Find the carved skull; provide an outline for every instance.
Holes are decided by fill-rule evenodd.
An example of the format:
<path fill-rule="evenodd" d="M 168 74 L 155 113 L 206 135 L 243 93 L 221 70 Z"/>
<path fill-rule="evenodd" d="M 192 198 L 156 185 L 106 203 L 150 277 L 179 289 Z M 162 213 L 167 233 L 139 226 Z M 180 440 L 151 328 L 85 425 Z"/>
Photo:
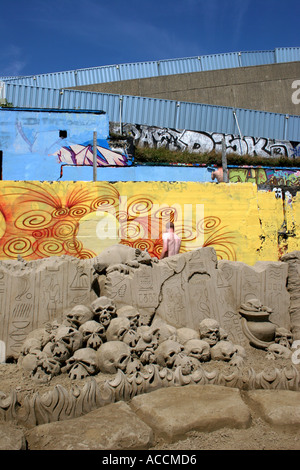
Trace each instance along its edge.
<path fill-rule="evenodd" d="M 77 305 L 74 307 L 66 314 L 64 322 L 66 325 L 70 325 L 74 328 L 78 328 L 84 323 L 90 320 L 92 320 L 94 315 L 92 310 L 88 307 L 84 305 Z"/>
<path fill-rule="evenodd" d="M 110 323 L 112 318 L 116 317 L 116 306 L 114 302 L 112 300 L 105 296 L 101 296 L 91 303 L 91 308 L 96 318 L 96 320 L 103 324 L 103 326 L 107 329 Z"/>
<path fill-rule="evenodd" d="M 54 335 L 57 330 L 61 325 L 57 320 L 58 319 L 55 319 L 51 322 L 47 322 L 45 325 L 45 331 L 49 334 L 52 339 Z"/>
<path fill-rule="evenodd" d="M 145 325 L 138 327 L 137 331 L 138 337 L 138 341 L 132 351 L 133 354 L 140 358 L 140 360 L 143 365 L 152 363 L 156 361 L 154 352 L 158 345 L 159 335 L 159 328 L 155 328 L 148 326 Z"/>
<path fill-rule="evenodd" d="M 172 368 L 173 368 L 175 362 L 176 356 L 182 352 L 184 348 L 181 344 L 175 341 L 171 340 L 166 340 L 160 344 L 155 351 L 155 355 L 157 364 L 163 367 Z"/>
<path fill-rule="evenodd" d="M 35 338 L 29 338 L 27 337 L 22 345 L 20 352 L 20 356 L 24 356 L 29 354 L 32 351 L 36 350 L 40 350 L 42 349 L 41 342 L 39 339 Z"/>
<path fill-rule="evenodd" d="M 129 330 L 130 328 L 130 322 L 128 318 L 124 317 L 117 317 L 112 319 L 106 331 L 106 335 L 107 341 L 116 341 L 120 340 L 121 333 L 122 334 L 124 334 L 124 330 Z"/>
<path fill-rule="evenodd" d="M 98 358 L 100 371 L 104 373 L 113 374 L 120 370 L 125 373 L 127 366 L 130 361 L 130 349 L 128 345 L 121 341 L 112 341 L 103 343 L 97 351 Z"/>
<path fill-rule="evenodd" d="M 293 341 L 293 336 L 291 332 L 286 329 L 282 327 L 278 327 L 280 328 L 276 328 L 275 333 L 275 343 L 279 344 L 285 347 L 290 349 L 292 345 Z"/>
<path fill-rule="evenodd" d="M 130 328 L 135 330 L 138 328 L 139 324 L 140 315 L 137 309 L 134 307 L 127 305 L 122 307 L 117 310 L 117 316 L 120 317 L 125 317 L 129 319 L 130 323 Z"/>
<path fill-rule="evenodd" d="M 157 347 L 159 343 L 160 330 L 157 328 L 144 325 L 143 326 L 137 328 L 137 333 L 139 337 L 138 343 L 135 347 L 135 351 L 139 357 L 144 351 L 148 350 L 152 350 L 154 351 Z"/>
<path fill-rule="evenodd" d="M 199 368 L 200 366 L 198 360 L 193 357 L 190 357 L 183 353 L 180 353 L 176 356 L 173 367 L 174 368 L 180 367 L 183 375 L 188 375 Z"/>
<path fill-rule="evenodd" d="M 206 362 L 210 360 L 211 353 L 210 352 L 210 346 L 206 341 L 198 339 L 190 339 L 185 343 L 184 347 L 184 351 L 187 356 L 193 357 L 197 359 L 198 361 L 202 362 Z"/>
<path fill-rule="evenodd" d="M 136 358 L 130 357 L 126 367 L 126 374 L 135 374 L 136 372 L 141 370 L 142 365 L 140 361 Z"/>
<path fill-rule="evenodd" d="M 88 348 L 91 348 L 97 350 L 102 343 L 106 341 L 106 336 L 105 327 L 101 324 L 93 320 L 91 320 L 86 322 L 80 326 L 79 330 L 82 334 L 83 341 L 83 345 Z"/>
<path fill-rule="evenodd" d="M 88 376 L 93 375 L 99 372 L 99 368 L 97 352 L 90 348 L 81 348 L 76 351 L 72 357 L 67 360 L 66 365 L 62 370 L 63 373 L 68 372 L 69 376 L 72 380 L 82 379 Z"/>
<path fill-rule="evenodd" d="M 134 348 L 138 342 L 139 336 L 136 330 L 132 329 L 130 326 L 130 320 L 125 316 L 123 317 L 117 317 L 112 319 L 107 329 L 106 333 L 107 341 L 122 341 L 132 348 Z"/>
<path fill-rule="evenodd" d="M 54 376 L 59 375 L 60 371 L 60 367 L 59 363 L 50 357 L 43 351 L 33 350 L 27 355 L 22 359 L 21 366 L 24 370 L 26 372 L 34 379 L 41 382 L 46 382 L 50 380 Z"/>
<path fill-rule="evenodd" d="M 139 337 L 136 330 L 128 328 L 124 328 L 120 330 L 118 335 L 120 340 L 127 344 L 133 351 L 137 344 L 138 343 Z"/>
<path fill-rule="evenodd" d="M 81 348 L 82 344 L 82 333 L 74 328 L 62 325 L 56 330 L 56 333 L 54 337 L 52 346 L 50 346 L 50 350 L 53 357 L 54 358 L 61 363 L 65 362 L 76 350 Z M 48 346 L 46 345 L 44 349 Z M 46 350 L 49 351 L 49 349 Z"/>
<path fill-rule="evenodd" d="M 26 339 L 34 339 L 39 341 L 41 346 L 41 349 L 44 349 L 43 348 L 51 338 L 51 336 L 47 330 L 43 328 L 39 328 L 32 331 L 28 334 Z"/>
<path fill-rule="evenodd" d="M 198 339 L 200 338 L 199 333 L 195 330 L 190 328 L 184 327 L 177 329 L 177 341 L 182 344 L 184 345 L 188 340 L 194 339 Z"/>
<path fill-rule="evenodd" d="M 202 320 L 199 325 L 200 339 L 207 341 L 207 342 L 210 346 L 214 346 L 220 339 L 220 329 L 219 324 L 216 320 L 208 318 L 207 318 L 203 320 Z"/>
<path fill-rule="evenodd" d="M 228 334 L 224 329 L 220 327 L 219 332 L 220 330 L 220 340 L 224 340 L 224 341 L 228 340 Z"/>
<path fill-rule="evenodd" d="M 232 360 L 234 356 L 237 352 L 237 349 L 235 345 L 230 341 L 225 340 L 227 341 L 221 340 L 223 341 L 220 341 L 212 347 L 211 348 L 211 359 L 219 361 L 223 361 L 228 362 Z"/>
<path fill-rule="evenodd" d="M 161 343 L 168 339 L 171 340 L 177 341 L 177 329 L 174 327 L 159 319 L 158 319 L 153 322 L 152 326 L 153 328 L 157 328 L 160 330 L 157 334 L 159 341 L 159 343 Z"/>
<path fill-rule="evenodd" d="M 274 343 L 268 347 L 267 352 L 266 358 L 270 360 L 271 359 L 290 359 L 292 355 L 292 351 L 288 348 L 280 344 Z"/>

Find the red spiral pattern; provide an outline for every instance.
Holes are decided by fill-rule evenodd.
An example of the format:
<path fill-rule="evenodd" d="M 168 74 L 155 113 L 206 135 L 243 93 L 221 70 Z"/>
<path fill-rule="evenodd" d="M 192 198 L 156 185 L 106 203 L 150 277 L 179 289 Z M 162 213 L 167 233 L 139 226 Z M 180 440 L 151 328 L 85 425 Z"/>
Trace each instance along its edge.
<path fill-rule="evenodd" d="M 176 232 L 182 239 L 181 253 L 189 250 L 189 243 L 197 243 L 198 234 L 204 234 L 204 246 L 213 246 L 219 259 L 236 260 L 234 234 L 222 225 L 221 219 L 212 215 L 204 218 L 196 224 L 182 220 L 181 209 L 180 205 L 170 206 L 156 203 L 155 196 L 141 194 L 122 199 L 116 187 L 108 183 L 92 183 L 89 188 L 81 183 L 72 184 L 70 189 L 62 198 L 57 194 L 55 185 L 40 186 L 34 183 L 23 183 L 18 186 L 14 185 L 11 195 L 14 199 L 6 203 L 4 198 L 1 204 L 1 210 L 6 225 L 4 234 L 0 240 L 0 257 L 15 258 L 19 255 L 25 258 L 32 259 L 65 254 L 77 257 L 81 259 L 90 259 L 97 255 L 93 251 L 85 248 L 77 238 L 80 222 L 83 217 L 98 210 L 115 215 L 120 225 L 121 244 L 146 250 L 153 256 L 159 257 L 162 250 L 162 234 L 165 230 L 165 224 L 170 221 L 175 223 Z"/>

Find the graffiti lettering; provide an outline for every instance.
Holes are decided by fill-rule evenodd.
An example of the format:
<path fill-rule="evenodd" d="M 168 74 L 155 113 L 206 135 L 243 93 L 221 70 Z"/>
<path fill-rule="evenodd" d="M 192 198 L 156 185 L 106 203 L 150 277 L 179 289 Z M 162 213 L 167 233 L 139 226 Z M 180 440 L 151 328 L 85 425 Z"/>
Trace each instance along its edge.
<path fill-rule="evenodd" d="M 242 138 L 239 135 L 202 132 L 153 127 L 144 125 L 125 124 L 123 128 L 125 133 L 132 136 L 136 146 L 141 147 L 159 148 L 163 147 L 173 151 L 187 151 L 201 154 L 215 152 L 222 153 L 222 141 L 225 137 L 226 154 L 234 153 L 240 155 L 258 156 L 267 158 L 283 156 L 290 158 L 300 155 L 300 143 L 287 141 L 282 141 L 260 137 L 256 137 L 246 136 Z M 114 122 L 110 124 L 114 127 Z M 300 94 L 299 89 L 296 93 Z"/>
<path fill-rule="evenodd" d="M 299 186 L 300 182 L 300 170 L 274 169 L 253 168 L 249 169 L 239 168 L 230 168 L 229 171 L 229 182 L 249 182 L 257 184 L 268 184 L 274 186 Z"/>

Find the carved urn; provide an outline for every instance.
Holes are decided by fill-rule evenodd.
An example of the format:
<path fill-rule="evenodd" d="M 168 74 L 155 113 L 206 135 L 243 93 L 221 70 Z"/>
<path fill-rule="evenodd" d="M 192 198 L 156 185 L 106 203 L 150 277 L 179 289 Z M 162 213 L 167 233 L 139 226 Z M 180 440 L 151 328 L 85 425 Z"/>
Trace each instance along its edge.
<path fill-rule="evenodd" d="M 253 346 L 260 347 L 264 349 L 268 347 L 268 345 L 274 342 L 276 327 L 269 319 L 270 314 L 272 313 L 272 309 L 262 305 L 258 299 L 252 299 L 241 305 L 239 312 L 242 317 L 242 322 L 243 330 L 246 336 L 250 341 Z"/>

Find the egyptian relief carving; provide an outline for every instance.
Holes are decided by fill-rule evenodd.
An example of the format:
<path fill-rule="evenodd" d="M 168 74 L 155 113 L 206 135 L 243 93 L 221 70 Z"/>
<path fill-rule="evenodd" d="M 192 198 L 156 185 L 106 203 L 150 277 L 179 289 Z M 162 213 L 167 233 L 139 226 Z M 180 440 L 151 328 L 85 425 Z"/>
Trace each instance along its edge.
<path fill-rule="evenodd" d="M 67 256 L 49 258 L 25 263 L 21 261 L 2 261 L 0 268 L 0 293 L 5 292 L 5 303 L 2 298 L 0 337 L 5 342 L 7 356 L 17 358 L 22 344 L 29 332 L 55 320 L 60 324 L 68 309 L 75 312 L 79 305 L 89 306 L 93 310 L 93 303 L 105 298 L 114 303 L 115 307 L 130 306 L 138 310 L 141 325 L 151 325 L 155 319 L 159 318 L 168 324 L 177 328 L 185 327 L 197 330 L 200 321 L 209 318 L 216 320 L 227 333 L 229 341 L 244 346 L 250 342 L 245 332 L 245 327 L 250 326 L 240 313 L 241 306 L 253 299 L 257 299 L 270 309 L 269 321 L 277 327 L 282 327 L 290 330 L 291 317 L 296 321 L 297 313 L 289 314 L 290 295 L 286 287 L 290 265 L 286 262 L 261 262 L 252 267 L 239 262 L 217 261 L 215 249 L 208 247 L 195 250 L 158 261 L 146 252 L 123 245 L 114 245 L 93 259 L 81 260 Z M 131 333 L 126 333 L 128 339 Z"/>
<path fill-rule="evenodd" d="M 0 392 L 0 417 L 32 425 L 78 416 L 82 413 L 111 402 L 170 385 L 203 384 L 216 384 L 247 389 L 264 388 L 300 389 L 300 371 L 291 363 L 294 335 L 292 328 L 296 323 L 295 303 L 291 302 L 294 316 L 291 322 L 289 295 L 285 287 L 288 283 L 288 263 L 261 263 L 251 268 L 241 263 L 217 262 L 213 248 L 197 250 L 160 261 L 149 260 L 147 254 L 138 253 L 138 259 L 146 259 L 145 263 L 132 258 L 132 251 L 125 256 L 126 248 L 122 250 L 124 257 L 112 259 L 114 270 L 107 266 L 95 273 L 95 260 L 80 261 L 67 258 L 23 265 L 21 271 L 12 263 L 0 263 L 4 276 L 0 278 L 13 305 L 10 318 L 6 310 L 0 332 L 4 338 L 3 331 L 14 331 L 15 325 L 9 323 L 16 321 L 31 322 L 12 343 L 11 336 L 0 343 L 0 360 L 7 345 L 11 352 L 14 344 L 19 368 L 28 377 L 37 382 L 50 383 L 53 378 L 63 374 L 76 382 L 89 377 L 82 390 L 77 388 L 68 392 L 59 386 L 44 396 L 36 395 L 22 404 L 22 410 L 14 391 L 7 397 Z M 247 366 L 249 347 L 261 349 L 270 362 L 271 368 L 257 372 Z M 111 376 L 100 390 L 93 378 L 100 374 Z M 289 361 L 291 368 L 275 368 L 279 360 Z M 41 285 L 50 290 L 40 298 L 38 292 Z M 100 292 L 98 296 L 91 287 L 96 278 Z M 41 308 L 42 322 L 36 317 Z M 18 278 L 13 286 L 13 273 Z M 227 367 L 227 372 L 222 371 L 222 364 Z M 59 278 L 63 273 L 64 278 L 60 284 Z M 204 369 L 211 363 L 213 368 Z"/>
<path fill-rule="evenodd" d="M 91 288 L 91 283 L 93 278 L 91 260 L 80 260 L 66 256 L 62 256 L 27 262 L 21 259 L 16 261 L 0 261 L 0 338 L 6 343 L 6 357 L 17 358 L 24 340 L 31 331 L 57 319 L 61 322 L 63 313 L 67 309 L 94 300 L 97 296 Z"/>

